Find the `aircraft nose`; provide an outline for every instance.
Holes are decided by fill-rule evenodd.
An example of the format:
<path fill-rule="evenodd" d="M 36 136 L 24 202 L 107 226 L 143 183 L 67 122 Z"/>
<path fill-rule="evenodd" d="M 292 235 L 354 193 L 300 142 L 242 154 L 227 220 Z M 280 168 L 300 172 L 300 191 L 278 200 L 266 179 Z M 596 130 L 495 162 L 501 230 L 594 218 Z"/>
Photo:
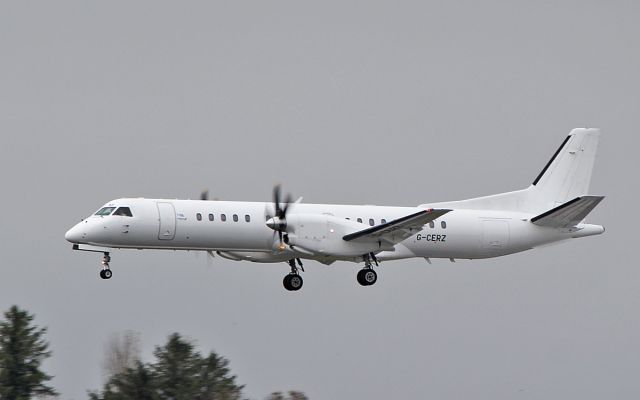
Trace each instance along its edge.
<path fill-rule="evenodd" d="M 81 226 L 82 222 L 69 229 L 65 234 L 65 239 L 70 242 L 73 243 L 79 243 L 80 241 L 83 237 L 84 236 L 83 231 Z"/>

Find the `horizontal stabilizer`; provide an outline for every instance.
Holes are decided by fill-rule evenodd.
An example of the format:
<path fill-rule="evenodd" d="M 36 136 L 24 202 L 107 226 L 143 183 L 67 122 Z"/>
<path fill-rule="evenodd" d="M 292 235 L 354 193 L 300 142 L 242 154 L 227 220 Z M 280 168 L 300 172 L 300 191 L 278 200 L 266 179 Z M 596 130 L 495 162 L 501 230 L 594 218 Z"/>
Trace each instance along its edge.
<path fill-rule="evenodd" d="M 562 228 L 567 228 L 572 227 L 580 223 L 604 198 L 604 196 L 580 196 L 561 205 L 539 215 L 531 219 L 531 222 L 536 225 L 549 227 Z"/>
<path fill-rule="evenodd" d="M 384 240 L 393 243 L 398 243 L 411 235 L 415 231 L 421 230 L 424 225 L 451 211 L 448 209 L 426 209 L 413 214 L 390 221 L 383 224 L 345 235 L 343 239 L 347 241 L 357 240 L 362 241 L 375 241 Z"/>

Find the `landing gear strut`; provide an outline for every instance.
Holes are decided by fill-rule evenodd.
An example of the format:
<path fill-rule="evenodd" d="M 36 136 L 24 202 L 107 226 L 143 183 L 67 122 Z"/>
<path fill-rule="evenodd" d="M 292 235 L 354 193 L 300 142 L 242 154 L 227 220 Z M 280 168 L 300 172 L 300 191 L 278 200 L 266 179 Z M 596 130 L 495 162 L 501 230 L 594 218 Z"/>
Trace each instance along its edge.
<path fill-rule="evenodd" d="M 108 252 L 104 252 L 103 255 L 104 253 L 101 263 L 103 268 L 100 272 L 100 277 L 103 279 L 110 279 L 112 276 L 112 272 L 110 269 L 109 263 L 111 260 L 111 258 Z"/>
<path fill-rule="evenodd" d="M 296 265 L 296 261 L 302 271 L 304 270 L 301 260 L 299 258 L 288 260 L 288 263 L 291 268 L 291 272 L 283 278 L 283 284 L 286 290 L 291 291 L 295 291 L 300 290 L 303 284 L 303 280 L 298 271 L 298 266 Z"/>
<path fill-rule="evenodd" d="M 377 280 L 377 273 L 373 270 L 372 261 L 378 266 L 378 261 L 373 253 L 370 253 L 363 256 L 363 259 L 365 263 L 365 267 L 357 273 L 357 280 L 360 285 L 365 286 L 369 286 L 375 284 Z"/>

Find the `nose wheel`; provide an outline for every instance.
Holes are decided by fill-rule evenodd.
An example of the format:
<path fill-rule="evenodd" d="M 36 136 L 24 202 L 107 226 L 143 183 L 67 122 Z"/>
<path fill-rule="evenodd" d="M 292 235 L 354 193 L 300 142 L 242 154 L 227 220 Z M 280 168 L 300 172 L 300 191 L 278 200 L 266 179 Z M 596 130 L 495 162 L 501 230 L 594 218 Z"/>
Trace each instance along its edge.
<path fill-rule="evenodd" d="M 110 279 L 112 276 L 112 271 L 109 269 L 105 269 L 100 271 L 100 277 L 103 279 Z"/>
<path fill-rule="evenodd" d="M 101 263 L 103 268 L 100 272 L 99 276 L 103 279 L 110 279 L 112 276 L 112 272 L 110 269 L 109 263 L 111 260 L 111 258 L 108 252 L 105 252 L 102 259 Z"/>

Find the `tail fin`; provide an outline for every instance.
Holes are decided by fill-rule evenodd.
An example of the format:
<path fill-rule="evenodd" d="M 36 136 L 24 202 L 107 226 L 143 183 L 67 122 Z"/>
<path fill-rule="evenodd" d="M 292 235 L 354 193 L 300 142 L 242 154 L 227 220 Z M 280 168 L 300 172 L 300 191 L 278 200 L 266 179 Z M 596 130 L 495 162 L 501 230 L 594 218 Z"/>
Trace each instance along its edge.
<path fill-rule="evenodd" d="M 425 206 L 436 208 L 503 210 L 517 211 L 538 214 L 556 207 L 578 197 L 582 197 L 588 194 L 591 177 L 600 134 L 600 130 L 593 128 L 578 128 L 573 129 L 534 181 L 532 185 L 526 189 L 465 200 L 449 202 L 431 203 Z"/>
<path fill-rule="evenodd" d="M 588 194 L 590 182 L 601 130 L 592 128 L 578 128 L 572 130 L 559 148 L 534 181 L 531 190 L 540 206 L 544 205 L 551 209 L 572 199 Z"/>

